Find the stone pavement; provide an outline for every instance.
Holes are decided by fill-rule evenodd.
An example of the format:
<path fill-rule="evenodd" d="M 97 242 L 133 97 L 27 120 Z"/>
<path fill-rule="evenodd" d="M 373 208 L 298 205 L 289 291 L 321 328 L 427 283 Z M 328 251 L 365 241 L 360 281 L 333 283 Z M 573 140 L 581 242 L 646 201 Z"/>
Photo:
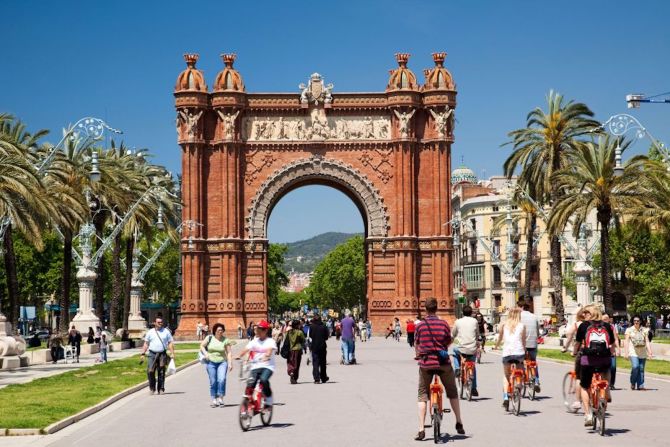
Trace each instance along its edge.
<path fill-rule="evenodd" d="M 0 446 L 108 446 L 131 445 L 158 446 L 282 445 L 301 446 L 403 446 L 422 445 L 412 440 L 416 430 L 416 392 L 417 368 L 413 360 L 413 351 L 405 344 L 377 337 L 366 343 L 357 342 L 358 366 L 339 366 L 340 352 L 335 340 L 329 341 L 329 384 L 312 384 L 310 369 L 303 363 L 299 385 L 290 385 L 285 370 L 285 361 L 277 356 L 277 370 L 271 381 L 277 403 L 271 427 L 261 427 L 259 417 L 254 418 L 251 431 L 243 433 L 238 425 L 237 411 L 243 388 L 237 377 L 237 370 L 233 370 L 228 383 L 226 407 L 210 409 L 206 374 L 201 365 L 195 365 L 168 379 L 166 395 L 153 396 L 143 391 L 116 403 L 97 414 L 50 436 L 0 439 Z M 653 391 L 637 392 L 628 390 L 628 374 L 618 374 L 618 385 L 626 389 L 612 392 L 614 398 L 607 421 L 608 435 L 604 438 L 583 428 L 583 416 L 565 413 L 561 396 L 561 380 L 569 366 L 541 360 L 542 392 L 538 401 L 522 400 L 522 414 L 518 417 L 504 412 L 501 407 L 501 375 L 500 356 L 487 352 L 478 368 L 480 398 L 472 402 L 461 402 L 466 435 L 448 438 L 458 445 L 508 445 L 523 446 L 554 445 L 668 446 L 665 422 L 670 406 L 670 380 L 647 378 L 647 387 Z M 453 436 L 454 416 L 446 415 L 444 427 Z M 432 444 L 430 432 L 427 428 L 427 443 Z"/>

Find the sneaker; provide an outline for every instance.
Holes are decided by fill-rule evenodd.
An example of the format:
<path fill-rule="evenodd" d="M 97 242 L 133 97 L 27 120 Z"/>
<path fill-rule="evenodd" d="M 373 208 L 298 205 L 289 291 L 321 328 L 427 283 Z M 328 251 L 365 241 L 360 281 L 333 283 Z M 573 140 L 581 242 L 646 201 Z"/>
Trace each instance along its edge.
<path fill-rule="evenodd" d="M 472 396 L 474 397 L 478 397 L 479 395 L 477 389 L 473 389 L 472 392 Z"/>
<path fill-rule="evenodd" d="M 224 406 L 224 402 L 223 397 L 219 397 L 218 399 L 217 397 L 217 404 L 222 407 Z"/>
<path fill-rule="evenodd" d="M 211 408 L 215 408 L 219 406 L 218 401 L 217 399 L 213 399 L 210 405 Z"/>
<path fill-rule="evenodd" d="M 154 390 L 150 389 L 149 392 L 150 395 L 153 395 L 157 392 Z"/>
<path fill-rule="evenodd" d="M 587 414 L 585 417 L 584 425 L 585 427 L 589 427 L 593 425 L 593 415 L 591 414 Z"/>
<path fill-rule="evenodd" d="M 455 428 L 458 434 L 463 435 L 465 434 L 464 428 L 462 423 L 457 422 L 455 426 Z"/>
<path fill-rule="evenodd" d="M 329 381 L 329 377 L 325 377 L 327 378 L 322 379 L 322 383 L 325 383 Z"/>
<path fill-rule="evenodd" d="M 575 401 L 571 406 L 571 408 L 575 411 L 576 411 L 580 410 L 582 406 L 581 402 L 577 401 Z"/>
<path fill-rule="evenodd" d="M 320 380 L 316 380 L 315 379 L 314 384 L 319 384 L 322 382 Z"/>
<path fill-rule="evenodd" d="M 502 404 L 503 408 L 507 411 L 509 411 L 509 399 L 505 398 L 507 399 L 504 399 Z"/>
<path fill-rule="evenodd" d="M 540 393 L 541 392 L 541 388 L 539 383 L 537 383 L 534 385 L 534 389 L 536 393 Z"/>

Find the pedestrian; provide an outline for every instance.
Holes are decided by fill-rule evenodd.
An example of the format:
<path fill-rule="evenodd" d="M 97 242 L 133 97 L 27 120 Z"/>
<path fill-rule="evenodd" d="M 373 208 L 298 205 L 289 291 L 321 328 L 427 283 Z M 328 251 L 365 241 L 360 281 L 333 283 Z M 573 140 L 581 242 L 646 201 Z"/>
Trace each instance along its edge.
<path fill-rule="evenodd" d="M 313 369 L 312 373 L 315 384 L 326 383 L 329 379 L 326 371 L 327 359 L 327 340 L 329 336 L 328 330 L 322 322 L 320 315 L 315 315 L 310 326 L 311 350 Z"/>
<path fill-rule="evenodd" d="M 50 352 L 53 364 L 57 364 L 57 361 L 60 357 L 62 349 L 62 339 L 58 333 L 54 333 L 49 340 L 49 344 Z"/>
<path fill-rule="evenodd" d="M 456 418 L 456 431 L 460 434 L 465 434 L 462 422 L 454 371 L 450 363 L 447 351 L 448 347 L 451 343 L 451 332 L 448 323 L 436 316 L 438 306 L 436 298 L 427 298 L 425 302 L 426 318 L 415 329 L 415 358 L 418 362 L 419 370 L 418 393 L 418 423 L 419 430 L 414 439 L 419 441 L 425 438 L 424 426 L 427 407 L 429 386 L 434 375 L 438 375 L 444 388 L 452 409 Z"/>
<path fill-rule="evenodd" d="M 93 344 L 94 342 L 94 332 L 91 326 L 88 329 L 87 340 L 87 344 Z"/>
<path fill-rule="evenodd" d="M 277 321 L 274 324 L 272 331 L 272 337 L 275 341 L 278 347 L 281 346 L 282 341 L 284 337 L 284 333 L 282 325 Z"/>
<path fill-rule="evenodd" d="M 415 334 L 415 324 L 413 320 L 409 319 L 406 322 L 407 341 L 411 348 L 412 347 L 414 346 Z"/>
<path fill-rule="evenodd" d="M 163 327 L 163 320 L 161 316 L 156 316 L 153 328 L 147 332 L 145 336 L 143 350 L 141 355 L 143 361 L 148 350 L 147 374 L 149 382 L 150 394 L 160 394 L 165 392 L 164 384 L 165 380 L 165 370 L 169 362 L 168 355 L 168 349 L 172 359 L 175 359 L 173 339 L 172 335 L 168 329 Z"/>
<path fill-rule="evenodd" d="M 341 336 L 341 323 L 339 319 L 335 321 L 334 327 L 336 340 L 339 341 Z"/>
<path fill-rule="evenodd" d="M 348 365 L 355 362 L 355 358 L 354 354 L 355 348 L 355 336 L 354 332 L 355 322 L 351 315 L 351 311 L 347 310 L 345 312 L 345 317 L 341 323 L 341 346 L 344 364 Z"/>
<path fill-rule="evenodd" d="M 288 331 L 286 335 L 289 346 L 289 356 L 287 360 L 287 372 L 290 378 L 290 384 L 297 384 L 303 351 L 306 339 L 302 330 L 300 330 L 300 323 L 298 320 L 294 320 L 291 324 L 291 330 Z"/>
<path fill-rule="evenodd" d="M 498 337 L 495 345 L 494 350 L 498 349 L 501 343 L 503 344 L 502 357 L 503 370 L 504 374 L 503 379 L 503 406 L 505 410 L 509 410 L 509 397 L 508 390 L 512 364 L 521 365 L 525 358 L 525 344 L 526 336 L 525 327 L 521 321 L 521 309 L 517 307 L 509 310 L 507 321 L 500 326 Z"/>
<path fill-rule="evenodd" d="M 203 326 L 201 322 L 199 321 L 198 320 L 196 327 L 196 336 L 199 341 L 203 339 Z"/>
<path fill-rule="evenodd" d="M 238 339 L 243 339 L 244 337 L 244 327 L 243 327 L 241 322 L 238 322 L 237 329 Z"/>
<path fill-rule="evenodd" d="M 369 319 L 365 321 L 367 322 L 366 323 L 367 339 L 370 340 L 372 336 L 372 325 Z"/>
<path fill-rule="evenodd" d="M 200 350 L 206 361 L 206 371 L 208 375 L 209 381 L 210 396 L 212 400 L 211 405 L 212 408 L 224 406 L 224 399 L 226 392 L 226 385 L 227 373 L 232 370 L 233 366 L 232 359 L 232 345 L 235 343 L 225 337 L 225 326 L 220 323 L 215 323 L 212 329 L 213 333 L 204 339 L 200 345 Z"/>
<path fill-rule="evenodd" d="M 528 357 L 531 361 L 536 361 L 537 357 L 538 349 L 539 323 L 539 319 L 534 314 L 530 312 L 530 305 L 524 301 L 520 301 L 518 305 L 521 310 L 520 318 L 525 330 L 525 346 Z M 537 364 L 535 369 L 536 375 L 536 381 L 533 385 L 535 392 L 538 393 L 541 391 L 540 381 L 539 366 Z"/>
<path fill-rule="evenodd" d="M 358 323 L 358 328 L 361 342 L 366 342 L 367 340 L 367 331 L 365 323 L 363 319 L 359 319 Z"/>
<path fill-rule="evenodd" d="M 615 355 L 611 356 L 610 379 L 609 383 L 610 387 L 610 390 L 616 390 L 615 384 L 616 382 L 617 360 L 617 356 L 621 354 L 621 342 L 620 337 L 618 333 L 610 322 L 610 318 L 608 314 L 603 314 L 602 319 L 603 323 L 609 325 L 612 329 L 614 336 L 614 341 Z"/>
<path fill-rule="evenodd" d="M 473 310 L 470 305 L 465 305 L 462 309 L 463 317 L 456 320 L 451 334 L 457 342 L 454 343 L 453 352 L 453 367 L 455 371 L 455 376 L 460 377 L 461 356 L 465 361 L 476 361 L 476 354 L 478 349 L 480 349 L 480 341 L 479 324 L 476 318 L 472 317 Z M 476 369 L 473 369 L 472 386 L 472 397 L 478 397 Z"/>
<path fill-rule="evenodd" d="M 72 346 L 74 352 L 73 353 L 76 358 L 76 363 L 79 363 L 79 358 L 81 350 L 81 345 L 82 337 L 81 333 L 77 330 L 74 325 L 73 325 L 68 333 L 68 344 Z"/>
<path fill-rule="evenodd" d="M 102 333 L 104 334 L 101 334 L 101 338 L 99 344 L 99 348 L 100 356 L 99 361 L 102 363 L 106 363 L 107 361 L 108 346 L 108 342 L 106 334 Z"/>
<path fill-rule="evenodd" d="M 645 380 L 644 373 L 647 358 L 652 358 L 652 349 L 649 337 L 649 330 L 641 325 L 641 317 L 637 315 L 633 317 L 633 326 L 626 329 L 625 336 L 625 356 L 631 361 L 631 372 L 630 381 L 632 390 L 646 390 L 644 380 Z"/>
<path fill-rule="evenodd" d="M 248 326 L 246 331 L 248 340 L 252 340 L 254 336 L 254 323 L 252 322 L 250 322 Z"/>
<path fill-rule="evenodd" d="M 96 326 L 94 341 L 96 344 L 100 343 L 102 332 L 102 330 L 100 326 Z"/>
<path fill-rule="evenodd" d="M 209 335 L 209 326 L 207 323 L 202 326 L 201 337 L 203 339 Z"/>

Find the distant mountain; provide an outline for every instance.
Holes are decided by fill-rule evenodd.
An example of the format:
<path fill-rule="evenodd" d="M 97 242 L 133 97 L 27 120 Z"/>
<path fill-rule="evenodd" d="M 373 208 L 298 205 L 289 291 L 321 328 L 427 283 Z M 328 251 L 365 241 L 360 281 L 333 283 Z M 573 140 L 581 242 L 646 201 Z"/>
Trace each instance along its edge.
<path fill-rule="evenodd" d="M 305 273 L 313 271 L 317 264 L 331 251 L 338 245 L 362 233 L 347 233 L 330 232 L 318 235 L 306 240 L 288 243 L 288 250 L 285 256 L 284 270 L 288 273 L 293 269 L 297 272 Z"/>

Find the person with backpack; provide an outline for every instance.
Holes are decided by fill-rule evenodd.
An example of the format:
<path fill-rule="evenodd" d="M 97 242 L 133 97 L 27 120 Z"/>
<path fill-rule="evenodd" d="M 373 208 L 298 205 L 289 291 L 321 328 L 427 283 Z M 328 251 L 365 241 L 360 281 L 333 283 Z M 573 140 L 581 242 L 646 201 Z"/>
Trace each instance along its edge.
<path fill-rule="evenodd" d="M 303 351 L 306 339 L 304 333 L 300 328 L 300 323 L 298 320 L 294 320 L 291 324 L 291 328 L 286 335 L 284 343 L 281 349 L 281 356 L 287 359 L 287 372 L 290 378 L 290 384 L 297 384 Z"/>
<path fill-rule="evenodd" d="M 611 358 L 615 353 L 614 335 L 611 325 L 602 322 L 602 313 L 599 306 L 593 305 L 584 306 L 583 312 L 585 319 L 576 331 L 574 354 L 577 355 L 581 352 L 580 362 L 581 366 L 580 376 L 581 398 L 585 416 L 584 426 L 591 427 L 593 422 L 593 415 L 590 403 L 589 391 L 594 373 L 598 372 L 609 382 Z M 608 389 L 608 401 L 611 400 Z"/>
<path fill-rule="evenodd" d="M 209 378 L 210 396 L 212 400 L 210 407 L 214 408 L 224 406 L 224 399 L 226 392 L 226 385 L 227 373 L 232 370 L 233 365 L 231 348 L 234 342 L 225 337 L 225 326 L 219 322 L 213 325 L 213 334 L 207 336 L 202 342 L 200 346 L 200 351 L 206 361 L 206 370 Z"/>
<path fill-rule="evenodd" d="M 625 330 L 625 344 L 624 355 L 631 361 L 631 377 L 630 375 L 631 390 L 638 390 L 645 391 L 644 376 L 644 371 L 647 358 L 652 358 L 652 353 L 651 342 L 649 336 L 649 330 L 641 325 L 641 316 L 637 315 L 633 317 L 633 325 Z"/>

